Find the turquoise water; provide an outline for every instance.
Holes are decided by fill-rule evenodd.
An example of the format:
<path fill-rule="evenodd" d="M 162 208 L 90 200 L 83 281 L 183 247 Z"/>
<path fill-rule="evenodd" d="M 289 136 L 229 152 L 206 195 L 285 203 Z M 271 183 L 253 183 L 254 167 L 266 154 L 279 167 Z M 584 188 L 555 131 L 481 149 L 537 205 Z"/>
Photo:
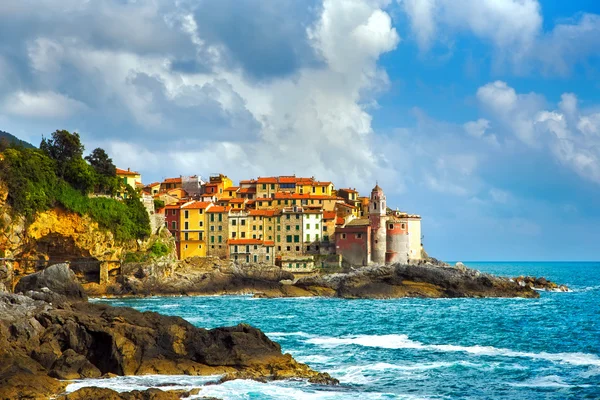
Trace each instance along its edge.
<path fill-rule="evenodd" d="M 263 384 L 249 381 L 236 381 L 205 387 L 200 395 L 231 399 L 439 399 L 472 398 L 535 399 L 600 398 L 600 263 L 464 263 L 470 267 L 504 276 L 535 275 L 568 285 L 574 291 L 567 293 L 541 292 L 541 299 L 429 299 L 351 300 L 317 298 L 257 299 L 247 296 L 156 298 L 117 300 L 98 300 L 117 306 L 126 306 L 180 316 L 198 326 L 209 328 L 246 322 L 260 328 L 297 359 L 320 371 L 326 371 L 341 381 L 341 386 L 332 388 L 292 381 Z M 129 387 L 122 379 L 110 382 L 122 391 Z M 159 385 L 164 377 L 147 378 Z"/>

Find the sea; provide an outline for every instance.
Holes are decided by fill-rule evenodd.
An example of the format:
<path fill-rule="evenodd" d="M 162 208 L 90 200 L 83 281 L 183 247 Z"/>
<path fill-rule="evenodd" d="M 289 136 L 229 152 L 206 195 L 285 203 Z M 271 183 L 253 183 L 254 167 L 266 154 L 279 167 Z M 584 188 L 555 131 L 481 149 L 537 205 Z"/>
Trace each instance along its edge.
<path fill-rule="evenodd" d="M 299 380 L 262 383 L 246 380 L 230 381 L 220 385 L 204 385 L 219 377 L 148 376 L 76 381 L 68 387 L 69 392 L 83 386 L 104 386 L 120 391 L 157 387 L 164 389 L 202 388 L 199 394 L 190 398 L 213 397 L 224 399 L 482 399 L 600 399 L 600 262 L 466 262 L 467 267 L 503 276 L 533 275 L 568 285 L 571 292 L 541 292 L 540 299 L 428 299 L 354 300 L 323 298 L 258 299 L 248 296 L 182 297 L 157 297 L 133 299 L 98 299 L 94 301 L 183 317 L 196 326 L 209 328 L 247 323 L 260 328 L 286 352 L 317 370 L 327 372 L 340 381 L 340 386 L 321 386 Z"/>

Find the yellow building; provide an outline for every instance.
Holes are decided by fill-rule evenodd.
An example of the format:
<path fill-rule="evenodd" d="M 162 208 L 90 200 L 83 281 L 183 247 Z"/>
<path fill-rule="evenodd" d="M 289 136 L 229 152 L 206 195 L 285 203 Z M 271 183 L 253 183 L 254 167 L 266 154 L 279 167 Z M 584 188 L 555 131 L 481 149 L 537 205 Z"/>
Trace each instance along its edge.
<path fill-rule="evenodd" d="M 196 256 L 205 257 L 207 254 L 206 232 L 207 228 L 207 212 L 214 204 L 207 202 L 193 201 L 184 204 L 180 210 L 180 258 L 183 259 Z"/>
<path fill-rule="evenodd" d="M 296 193 L 301 194 L 305 194 L 327 196 L 331 196 L 333 189 L 333 184 L 330 182 L 324 182 L 316 181 L 313 179 L 305 179 L 299 178 L 296 183 Z"/>
<path fill-rule="evenodd" d="M 272 197 L 276 193 L 277 193 L 279 189 L 278 178 L 274 177 L 259 177 L 256 181 L 256 198 L 265 198 Z"/>

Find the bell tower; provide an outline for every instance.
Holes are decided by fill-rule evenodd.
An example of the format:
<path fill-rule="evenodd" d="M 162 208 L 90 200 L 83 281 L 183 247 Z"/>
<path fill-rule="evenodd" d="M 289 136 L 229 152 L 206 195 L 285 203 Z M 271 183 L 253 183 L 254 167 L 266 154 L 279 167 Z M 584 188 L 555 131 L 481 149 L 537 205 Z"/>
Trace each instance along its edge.
<path fill-rule="evenodd" d="M 380 264 L 385 264 L 386 242 L 386 231 L 387 211 L 386 198 L 382 189 L 377 185 L 372 189 L 369 210 L 369 217 L 371 229 L 371 239 L 372 259 L 373 263 Z"/>

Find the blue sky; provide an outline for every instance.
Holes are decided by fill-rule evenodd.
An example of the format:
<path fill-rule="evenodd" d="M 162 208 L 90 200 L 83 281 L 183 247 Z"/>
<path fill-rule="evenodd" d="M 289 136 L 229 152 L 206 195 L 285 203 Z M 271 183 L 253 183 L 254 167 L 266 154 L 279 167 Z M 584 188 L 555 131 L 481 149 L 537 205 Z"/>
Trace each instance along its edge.
<path fill-rule="evenodd" d="M 80 131 L 88 150 L 99 146 L 106 149 L 120 167 L 138 169 L 146 182 L 183 174 L 226 173 L 236 180 L 258 176 L 293 173 L 333 181 L 337 187 L 352 186 L 367 194 L 377 180 L 387 193 L 389 206 L 423 215 L 424 244 L 431 255 L 448 260 L 599 260 L 600 254 L 600 5 L 597 1 L 499 0 L 316 0 L 238 1 L 171 0 L 82 2 L 78 0 L 27 0 L 0 3 L 0 128 L 35 144 L 56 128 Z"/>

